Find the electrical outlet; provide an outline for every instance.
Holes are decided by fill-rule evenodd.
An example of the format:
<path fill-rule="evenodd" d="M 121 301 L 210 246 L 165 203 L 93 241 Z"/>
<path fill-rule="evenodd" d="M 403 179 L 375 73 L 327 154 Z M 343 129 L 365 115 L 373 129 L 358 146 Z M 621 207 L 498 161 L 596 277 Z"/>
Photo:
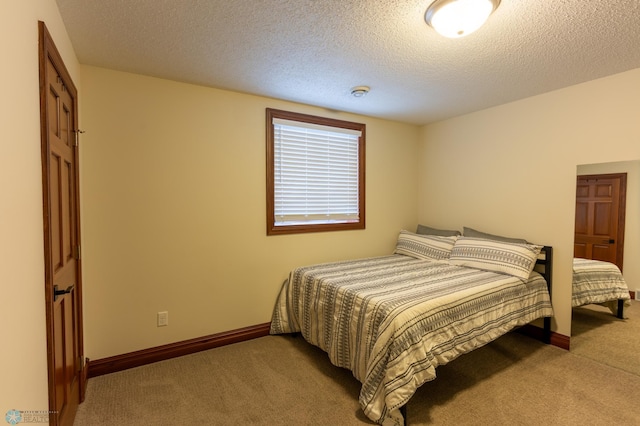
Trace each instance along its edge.
<path fill-rule="evenodd" d="M 168 311 L 157 312 L 157 326 L 160 327 L 164 326 L 168 326 Z"/>

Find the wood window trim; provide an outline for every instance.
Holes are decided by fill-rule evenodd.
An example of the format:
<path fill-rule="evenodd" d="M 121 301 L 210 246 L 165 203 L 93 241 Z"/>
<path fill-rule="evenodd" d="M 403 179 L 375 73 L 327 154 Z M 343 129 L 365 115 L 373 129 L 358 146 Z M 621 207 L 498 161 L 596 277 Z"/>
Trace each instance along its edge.
<path fill-rule="evenodd" d="M 318 232 L 354 230 L 365 229 L 365 168 L 366 124 L 346 121 L 275 109 L 266 108 L 266 166 L 267 174 L 266 178 L 267 190 L 267 235 L 279 235 Z M 358 222 L 321 224 L 281 225 L 276 226 L 275 213 L 275 202 L 274 129 L 273 122 L 274 118 L 310 123 L 327 126 L 361 131 L 358 147 L 358 198 L 359 218 Z"/>

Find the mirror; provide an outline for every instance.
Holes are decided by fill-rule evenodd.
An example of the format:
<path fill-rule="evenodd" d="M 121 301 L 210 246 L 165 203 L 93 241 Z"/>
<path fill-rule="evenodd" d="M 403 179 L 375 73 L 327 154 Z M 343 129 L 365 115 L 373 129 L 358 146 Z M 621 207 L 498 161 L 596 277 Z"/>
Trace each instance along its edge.
<path fill-rule="evenodd" d="M 592 304 L 574 307 L 572 311 L 571 351 L 599 362 L 640 375 L 640 300 L 632 300 L 625 309 L 625 316 L 629 319 L 618 319 L 608 307 Z M 583 165 L 577 167 L 577 176 L 626 174 L 626 199 L 623 203 L 624 213 L 624 234 L 622 265 L 623 278 L 631 292 L 640 291 L 640 252 L 640 160 Z M 587 214 L 601 218 L 610 208 L 608 204 L 593 209 L 588 214 L 583 202 L 578 203 L 581 196 L 586 196 L 585 184 L 577 185 L 576 197 L 576 226 L 578 231 L 583 229 Z M 596 258 L 606 256 L 603 252 L 597 252 L 598 248 L 591 250 L 588 246 L 589 242 L 577 231 L 574 243 L 576 255 L 589 258 L 593 252 Z M 581 291 L 576 289 L 580 280 L 576 278 L 574 282 L 574 296 Z M 617 310 L 617 303 L 613 302 L 613 310 Z M 574 301 L 574 305 L 580 301 Z"/>

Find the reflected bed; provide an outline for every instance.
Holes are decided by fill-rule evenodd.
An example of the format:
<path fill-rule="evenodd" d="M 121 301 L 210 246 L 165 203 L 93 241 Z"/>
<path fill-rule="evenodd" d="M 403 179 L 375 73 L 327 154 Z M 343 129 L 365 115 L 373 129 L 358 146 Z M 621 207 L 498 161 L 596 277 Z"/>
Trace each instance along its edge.
<path fill-rule="evenodd" d="M 589 304 L 600 304 L 606 306 L 619 318 L 624 318 L 624 306 L 629 306 L 630 302 L 629 289 L 618 267 L 614 264 L 602 261 L 579 258 L 574 258 L 573 263 L 573 284 L 572 307 L 577 307 Z"/>

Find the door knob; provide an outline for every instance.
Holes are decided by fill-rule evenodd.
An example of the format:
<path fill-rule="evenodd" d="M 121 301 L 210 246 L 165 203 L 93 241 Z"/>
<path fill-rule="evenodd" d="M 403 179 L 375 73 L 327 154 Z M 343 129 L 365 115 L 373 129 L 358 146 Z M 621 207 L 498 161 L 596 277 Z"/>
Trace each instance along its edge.
<path fill-rule="evenodd" d="M 54 303 L 57 299 L 57 297 L 62 295 L 71 293 L 74 287 L 73 285 L 69 286 L 64 290 L 58 290 L 58 286 L 56 285 L 55 284 L 53 288 L 54 292 Z"/>

